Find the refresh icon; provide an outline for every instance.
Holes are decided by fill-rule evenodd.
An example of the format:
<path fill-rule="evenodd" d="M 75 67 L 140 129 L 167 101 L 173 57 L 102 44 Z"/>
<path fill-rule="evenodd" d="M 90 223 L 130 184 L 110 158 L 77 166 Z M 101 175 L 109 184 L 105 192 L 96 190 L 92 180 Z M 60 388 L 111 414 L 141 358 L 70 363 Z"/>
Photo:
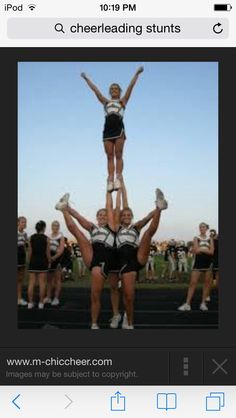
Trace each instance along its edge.
<path fill-rule="evenodd" d="M 223 31 L 222 24 L 218 22 L 218 23 L 213 26 L 213 32 L 217 34 L 221 34 Z"/>

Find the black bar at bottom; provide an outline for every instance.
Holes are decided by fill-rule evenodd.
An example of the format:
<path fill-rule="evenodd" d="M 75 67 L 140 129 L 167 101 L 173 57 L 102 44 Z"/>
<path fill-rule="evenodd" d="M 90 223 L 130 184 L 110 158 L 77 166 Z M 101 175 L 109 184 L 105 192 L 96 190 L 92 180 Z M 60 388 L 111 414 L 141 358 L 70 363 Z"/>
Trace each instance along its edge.
<path fill-rule="evenodd" d="M 134 385 L 236 385 L 236 348 L 209 348 L 205 349 L 179 348 L 164 349 L 154 348 L 69 348 L 65 349 L 45 348 L 30 349 L 24 348 L 18 349 L 14 348 L 4 349 L 0 349 L 0 385 Z"/>

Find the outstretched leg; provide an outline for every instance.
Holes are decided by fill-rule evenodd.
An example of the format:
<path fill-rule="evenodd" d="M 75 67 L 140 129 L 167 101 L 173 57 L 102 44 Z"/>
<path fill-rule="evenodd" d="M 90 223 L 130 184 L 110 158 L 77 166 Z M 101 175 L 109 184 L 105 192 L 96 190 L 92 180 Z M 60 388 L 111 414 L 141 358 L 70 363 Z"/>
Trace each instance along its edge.
<path fill-rule="evenodd" d="M 152 239 L 158 228 L 161 214 L 161 211 L 158 207 L 154 212 L 153 217 L 150 224 L 148 228 L 145 232 L 143 236 L 139 245 L 137 256 L 138 261 L 141 265 L 145 265 L 147 263 L 150 251 L 150 247 Z"/>
<path fill-rule="evenodd" d="M 93 255 L 93 249 L 91 244 L 89 241 L 76 225 L 72 217 L 67 209 L 62 210 L 62 211 L 65 221 L 67 228 L 76 239 L 80 247 L 83 259 L 85 263 L 86 267 L 90 267 L 92 261 Z M 71 207 L 70 210 L 72 211 Z"/>

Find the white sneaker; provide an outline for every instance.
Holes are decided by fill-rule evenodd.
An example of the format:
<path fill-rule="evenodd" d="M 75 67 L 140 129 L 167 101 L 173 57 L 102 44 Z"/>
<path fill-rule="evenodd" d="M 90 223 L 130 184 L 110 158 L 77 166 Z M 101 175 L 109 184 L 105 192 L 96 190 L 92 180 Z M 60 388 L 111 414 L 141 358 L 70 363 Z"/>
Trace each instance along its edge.
<path fill-rule="evenodd" d="M 210 302 L 211 300 L 210 296 L 208 296 L 205 301 L 206 302 Z"/>
<path fill-rule="evenodd" d="M 120 189 L 121 187 L 121 182 L 119 178 L 116 178 L 114 182 L 113 190 L 116 191 Z"/>
<path fill-rule="evenodd" d="M 51 304 L 51 306 L 58 306 L 60 303 L 59 299 L 55 297 L 52 301 Z"/>
<path fill-rule="evenodd" d="M 100 329 L 97 323 L 93 323 L 91 326 L 92 331 L 93 330 Z"/>
<path fill-rule="evenodd" d="M 126 329 L 131 330 L 129 329 L 134 329 L 134 326 L 132 325 L 128 325 L 127 323 L 127 326 L 123 326 L 122 329 Z"/>
<path fill-rule="evenodd" d="M 122 329 L 127 329 L 125 328 L 129 325 L 128 324 L 127 316 L 126 311 L 123 316 L 122 327 Z"/>
<path fill-rule="evenodd" d="M 67 193 L 62 196 L 62 197 L 55 206 L 55 209 L 63 211 L 61 210 L 63 210 L 67 208 L 68 207 L 68 203 L 70 195 L 71 194 Z"/>
<path fill-rule="evenodd" d="M 23 306 L 24 307 L 28 305 L 28 303 L 23 299 L 19 299 L 18 302 L 18 306 Z"/>
<path fill-rule="evenodd" d="M 179 307 L 178 306 L 178 310 L 182 312 L 185 311 L 191 311 L 191 306 L 187 303 L 185 303 Z"/>
<path fill-rule="evenodd" d="M 121 320 L 121 316 L 119 313 L 118 315 L 114 315 L 111 320 L 110 327 L 110 328 L 115 329 L 117 329 Z"/>
<path fill-rule="evenodd" d="M 107 192 L 112 192 L 114 189 L 114 182 L 108 179 L 107 182 Z"/>
<path fill-rule="evenodd" d="M 38 309 L 42 310 L 43 308 L 44 310 L 44 304 L 43 303 L 39 303 L 38 305 Z"/>
<path fill-rule="evenodd" d="M 34 307 L 34 303 L 28 303 L 28 309 L 33 309 Z"/>
<path fill-rule="evenodd" d="M 208 311 L 208 308 L 205 302 L 201 303 L 201 304 L 199 308 L 201 311 Z"/>
<path fill-rule="evenodd" d="M 52 302 L 51 298 L 45 297 L 43 301 L 44 304 L 51 304 Z"/>
<path fill-rule="evenodd" d="M 156 194 L 156 202 L 155 200 L 156 207 L 160 209 L 160 210 L 164 210 L 168 208 L 168 203 L 165 199 L 165 197 L 163 193 L 160 189 L 157 188 L 155 192 Z"/>

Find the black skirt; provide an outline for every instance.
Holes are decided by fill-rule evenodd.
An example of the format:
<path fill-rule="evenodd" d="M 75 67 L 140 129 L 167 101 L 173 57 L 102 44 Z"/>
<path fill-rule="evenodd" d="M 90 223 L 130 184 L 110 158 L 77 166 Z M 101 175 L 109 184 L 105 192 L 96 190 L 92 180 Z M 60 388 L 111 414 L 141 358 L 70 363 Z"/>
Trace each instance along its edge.
<path fill-rule="evenodd" d="M 195 258 L 194 264 L 192 270 L 205 271 L 210 270 L 212 266 L 212 256 L 211 256 L 207 254 L 197 254 Z"/>
<path fill-rule="evenodd" d="M 118 249 L 118 256 L 119 264 L 120 274 L 131 272 L 137 272 L 143 268 L 145 266 L 140 264 L 137 257 L 138 247 L 133 247 L 129 245 L 124 245 Z"/>
<path fill-rule="evenodd" d="M 46 256 L 44 257 L 32 256 L 29 265 L 29 272 L 39 273 L 42 272 L 47 272 L 48 270 L 48 261 Z"/>
<path fill-rule="evenodd" d="M 103 139 L 104 141 L 109 140 L 115 140 L 119 138 L 123 135 L 126 140 L 125 131 L 123 120 L 120 116 L 115 114 L 111 114 L 106 117 L 105 122 L 103 133 Z"/>
<path fill-rule="evenodd" d="M 20 267 L 24 267 L 26 263 L 26 256 L 25 247 L 23 246 L 18 246 L 17 261 L 17 266 Z"/>

